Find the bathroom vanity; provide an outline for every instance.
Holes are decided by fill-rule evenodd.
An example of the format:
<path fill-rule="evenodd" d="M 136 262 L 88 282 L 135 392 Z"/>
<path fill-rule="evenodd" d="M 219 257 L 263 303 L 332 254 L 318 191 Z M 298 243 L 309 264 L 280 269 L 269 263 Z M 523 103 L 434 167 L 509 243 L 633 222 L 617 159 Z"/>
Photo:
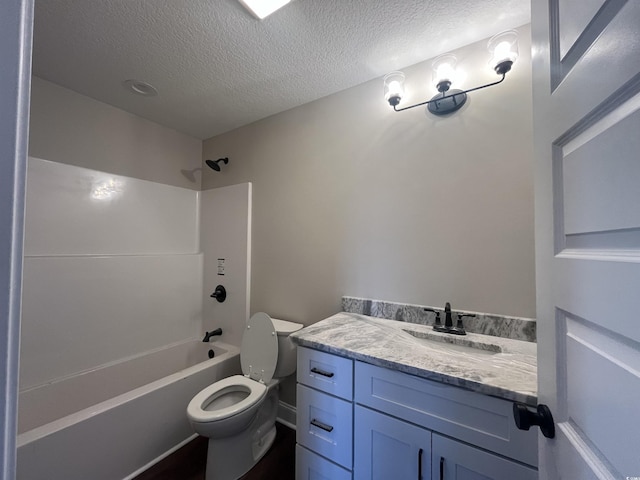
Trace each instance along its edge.
<path fill-rule="evenodd" d="M 392 479 L 537 479 L 537 431 L 518 431 L 512 417 L 512 403 L 516 401 L 536 405 L 535 343 L 471 334 L 459 339 L 436 335 L 430 327 L 348 313 L 340 313 L 295 333 L 294 340 L 298 345 L 296 478 L 300 480 L 315 479 L 339 480 Z"/>

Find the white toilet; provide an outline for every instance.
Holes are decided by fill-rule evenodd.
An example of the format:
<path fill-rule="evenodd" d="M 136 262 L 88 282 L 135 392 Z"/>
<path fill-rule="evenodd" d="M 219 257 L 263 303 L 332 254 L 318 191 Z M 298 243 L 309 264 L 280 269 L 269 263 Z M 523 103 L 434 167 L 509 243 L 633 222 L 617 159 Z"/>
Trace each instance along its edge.
<path fill-rule="evenodd" d="M 304 326 L 300 324 L 271 318 L 267 314 L 260 312 L 252 316 L 246 325 L 241 344 L 241 363 L 243 375 L 236 375 L 218 381 L 201 391 L 192 399 L 187 408 L 187 415 L 195 431 L 199 434 L 209 438 L 206 472 L 206 480 L 236 480 L 250 470 L 270 448 L 276 436 L 275 423 L 278 406 L 278 384 L 281 379 L 296 372 L 296 347 L 288 336 Z"/>

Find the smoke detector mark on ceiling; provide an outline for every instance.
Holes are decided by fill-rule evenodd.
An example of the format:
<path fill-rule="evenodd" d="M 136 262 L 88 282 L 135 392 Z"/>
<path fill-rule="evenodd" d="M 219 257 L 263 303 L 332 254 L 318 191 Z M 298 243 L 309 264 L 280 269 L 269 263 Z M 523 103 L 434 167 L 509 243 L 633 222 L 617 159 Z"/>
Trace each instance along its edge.
<path fill-rule="evenodd" d="M 288 4 L 292 0 L 239 0 L 240 3 L 251 13 L 260 20 L 265 18 L 272 13 Z"/>
<path fill-rule="evenodd" d="M 146 82 L 141 81 L 134 79 L 129 79 L 122 82 L 123 86 L 129 91 L 135 94 L 148 97 L 158 96 L 158 90 L 150 84 Z"/>

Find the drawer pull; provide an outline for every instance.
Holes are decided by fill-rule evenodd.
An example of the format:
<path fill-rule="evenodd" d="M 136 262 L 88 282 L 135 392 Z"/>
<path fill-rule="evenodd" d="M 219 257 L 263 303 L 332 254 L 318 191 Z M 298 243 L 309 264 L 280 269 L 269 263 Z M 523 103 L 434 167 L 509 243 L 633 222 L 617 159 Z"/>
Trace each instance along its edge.
<path fill-rule="evenodd" d="M 440 480 L 444 480 L 444 467 L 445 461 L 444 457 L 441 457 L 439 466 Z"/>
<path fill-rule="evenodd" d="M 330 378 L 331 378 L 335 375 L 334 374 L 333 372 L 329 372 L 313 367 L 312 369 L 311 367 L 311 372 L 314 373 Z"/>
<path fill-rule="evenodd" d="M 330 432 L 334 429 L 334 427 L 323 423 L 315 419 L 312 419 L 310 423 L 310 424 L 319 428 L 325 431 Z"/>
<path fill-rule="evenodd" d="M 418 480 L 422 480 L 422 458 L 423 450 L 421 447 L 418 452 Z"/>

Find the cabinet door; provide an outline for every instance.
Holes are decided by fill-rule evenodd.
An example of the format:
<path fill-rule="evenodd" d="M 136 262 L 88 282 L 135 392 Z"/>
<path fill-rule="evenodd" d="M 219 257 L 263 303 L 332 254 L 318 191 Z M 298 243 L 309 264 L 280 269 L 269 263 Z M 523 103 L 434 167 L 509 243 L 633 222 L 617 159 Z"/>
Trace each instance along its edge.
<path fill-rule="evenodd" d="M 432 480 L 537 480 L 537 470 L 478 449 L 434 433 L 432 437 Z"/>
<path fill-rule="evenodd" d="M 356 404 L 355 410 L 354 431 L 355 442 L 354 461 L 354 478 L 361 479 L 384 480 L 429 480 L 431 476 L 431 435 L 430 431 L 382 414 Z"/>
<path fill-rule="evenodd" d="M 296 445 L 296 480 L 352 480 L 351 472 L 308 450 L 300 445 Z"/>

